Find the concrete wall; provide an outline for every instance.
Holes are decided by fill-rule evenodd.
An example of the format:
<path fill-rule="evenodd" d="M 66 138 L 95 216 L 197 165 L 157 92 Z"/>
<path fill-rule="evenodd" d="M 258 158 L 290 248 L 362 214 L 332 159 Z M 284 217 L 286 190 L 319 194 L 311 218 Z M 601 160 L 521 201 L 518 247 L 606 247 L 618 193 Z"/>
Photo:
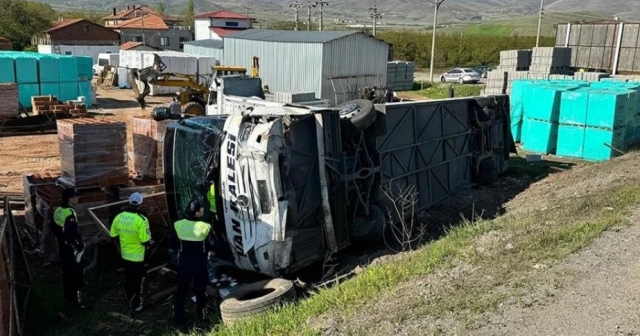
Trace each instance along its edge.
<path fill-rule="evenodd" d="M 139 29 L 122 29 L 120 34 L 121 36 L 121 43 L 132 41 L 134 41 L 134 37 L 144 37 L 146 44 L 166 50 L 178 51 L 182 51 L 181 44 L 181 37 L 184 43 L 193 40 L 192 33 L 188 30 L 173 29 L 163 30 Z M 169 37 L 169 46 L 161 46 L 161 37 Z"/>
<path fill-rule="evenodd" d="M 76 45 L 72 46 L 60 45 L 60 54 L 64 55 L 68 53 L 74 56 L 89 56 L 93 58 L 94 64 L 97 63 L 99 53 L 109 53 L 118 54 L 120 50 L 120 46 L 80 46 Z M 38 45 L 38 52 L 44 54 L 52 54 L 54 53 L 52 45 Z"/>
<path fill-rule="evenodd" d="M 209 20 L 207 19 L 195 19 L 194 22 L 195 36 L 195 40 L 216 39 L 220 39 L 217 34 L 213 34 L 213 33 L 209 27 Z"/>
<path fill-rule="evenodd" d="M 617 72 L 640 72 L 640 23 L 602 23 L 600 24 L 564 24 L 558 25 L 556 36 L 556 46 L 567 46 L 572 48 L 572 57 L 571 66 L 577 68 L 599 69 L 612 71 L 617 67 Z"/>

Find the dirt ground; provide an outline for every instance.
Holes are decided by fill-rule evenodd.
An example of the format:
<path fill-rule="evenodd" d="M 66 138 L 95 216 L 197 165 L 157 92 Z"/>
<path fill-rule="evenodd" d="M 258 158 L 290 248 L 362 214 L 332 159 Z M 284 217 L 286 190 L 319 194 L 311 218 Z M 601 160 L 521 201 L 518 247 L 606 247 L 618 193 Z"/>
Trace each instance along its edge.
<path fill-rule="evenodd" d="M 53 134 L 44 134 L 42 135 L 14 136 L 0 137 L 0 147 L 2 151 L 0 158 L 0 192 L 11 193 L 22 193 L 22 174 L 31 173 L 59 172 L 59 151 L 57 135 Z M 169 103 L 170 97 L 147 97 L 148 106 L 146 111 L 142 111 L 134 99 L 135 95 L 131 90 L 107 89 L 99 88 L 97 94 L 97 105 L 88 110 L 97 118 L 130 122 L 132 117 L 149 113 L 154 106 Z M 129 132 L 128 138 L 129 146 L 128 150 L 131 151 L 131 136 Z"/>

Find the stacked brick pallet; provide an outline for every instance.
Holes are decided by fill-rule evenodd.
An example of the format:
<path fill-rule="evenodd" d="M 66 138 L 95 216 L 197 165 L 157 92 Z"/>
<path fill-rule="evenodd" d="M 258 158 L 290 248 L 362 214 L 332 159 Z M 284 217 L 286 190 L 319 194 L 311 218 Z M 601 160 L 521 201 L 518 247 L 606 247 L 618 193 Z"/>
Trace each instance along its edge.
<path fill-rule="evenodd" d="M 414 62 L 395 61 L 387 63 L 387 86 L 392 89 L 398 91 L 403 91 L 412 90 L 414 82 L 415 64 Z"/>
<path fill-rule="evenodd" d="M 501 51 L 500 56 L 500 66 L 487 74 L 487 84 L 484 93 L 489 95 L 504 94 L 511 94 L 511 85 L 514 80 L 527 79 L 544 80 L 553 79 L 565 79 L 569 80 L 573 78 L 569 68 L 571 59 L 571 48 L 553 47 L 539 47 L 532 50 L 515 50 Z"/>
<path fill-rule="evenodd" d="M 131 180 L 131 186 L 124 187 L 110 188 L 107 192 L 109 195 L 110 200 L 127 200 L 130 195 L 135 192 L 141 193 L 145 198 L 140 210 L 144 212 L 150 224 L 150 228 L 152 236 L 157 237 L 162 237 L 169 227 L 168 216 L 168 207 L 166 197 L 163 195 L 151 197 L 149 196 L 166 191 L 163 184 L 158 185 L 151 181 L 136 179 Z M 117 205 L 114 214 L 118 213 L 121 207 Z"/>
<path fill-rule="evenodd" d="M 105 187 L 117 185 L 126 185 L 129 181 L 128 158 L 126 147 L 126 123 L 84 118 L 77 119 L 66 119 L 57 121 L 61 166 L 61 175 L 60 182 L 68 186 L 83 187 Z"/>
<path fill-rule="evenodd" d="M 531 62 L 529 73 L 549 75 L 555 74 L 560 75 L 567 75 L 570 73 L 571 55 L 571 48 L 557 47 L 541 47 L 537 48 L 533 48 Z"/>
<path fill-rule="evenodd" d="M 25 221 L 26 229 L 25 231 L 29 233 L 30 237 L 33 241 L 38 241 L 39 233 L 43 231 L 44 217 L 39 215 L 37 207 L 36 194 L 36 188 L 41 186 L 50 185 L 54 185 L 57 181 L 59 177 L 59 174 L 54 174 L 48 173 L 46 174 L 25 174 L 23 177 L 23 187 L 25 199 Z"/>
<path fill-rule="evenodd" d="M 0 102 L 2 102 L 0 105 L 0 121 L 4 120 L 18 117 L 18 109 L 19 105 L 18 92 L 18 85 L 11 83 L 0 84 Z"/>
<path fill-rule="evenodd" d="M 500 65 L 494 70 L 487 73 L 487 83 L 484 94 L 492 95 L 509 94 L 511 90 L 511 82 L 516 79 L 526 79 L 531 62 L 532 53 L 531 50 L 509 50 L 500 52 Z"/>
<path fill-rule="evenodd" d="M 156 121 L 147 116 L 140 116 L 132 119 L 132 124 L 134 167 L 136 174 L 154 180 L 158 180 L 163 179 L 164 173 L 162 162 L 163 140 L 166 129 L 170 121 Z"/>
<path fill-rule="evenodd" d="M 82 118 L 86 118 L 90 116 L 87 112 L 86 106 L 83 104 L 78 104 L 72 101 L 65 103 L 61 102 L 54 96 L 51 95 L 47 96 L 35 96 L 31 98 L 32 104 L 32 111 L 33 115 L 45 114 L 60 117 L 68 116 Z"/>

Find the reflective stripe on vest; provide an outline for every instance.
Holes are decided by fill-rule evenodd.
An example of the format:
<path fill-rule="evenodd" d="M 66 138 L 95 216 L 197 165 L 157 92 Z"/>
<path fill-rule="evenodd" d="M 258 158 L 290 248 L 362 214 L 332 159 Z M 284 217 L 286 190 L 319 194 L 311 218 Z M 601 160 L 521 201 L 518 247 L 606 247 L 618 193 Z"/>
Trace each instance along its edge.
<path fill-rule="evenodd" d="M 145 251 L 145 247 L 141 244 L 148 241 L 151 239 L 148 220 L 146 218 L 139 214 L 128 212 L 123 212 L 114 219 L 110 232 L 110 236 L 113 237 L 119 236 L 121 248 L 121 252 L 123 259 L 136 262 L 140 262 L 144 261 Z"/>
<path fill-rule="evenodd" d="M 71 209 L 73 208 L 66 207 L 68 208 L 59 207 L 55 209 L 54 216 L 54 221 L 58 226 L 63 227 L 65 223 L 68 216 L 73 215 L 77 223 L 77 217 L 76 213 Z"/>
<path fill-rule="evenodd" d="M 216 184 L 212 183 L 207 194 L 207 198 L 210 206 L 210 211 L 213 213 L 217 213 L 217 209 L 215 197 L 215 185 Z"/>
<path fill-rule="evenodd" d="M 211 228 L 210 224 L 200 221 L 193 221 L 184 219 L 176 222 L 174 226 L 175 226 L 177 236 L 180 240 L 185 241 L 199 242 L 204 241 L 210 232 Z"/>

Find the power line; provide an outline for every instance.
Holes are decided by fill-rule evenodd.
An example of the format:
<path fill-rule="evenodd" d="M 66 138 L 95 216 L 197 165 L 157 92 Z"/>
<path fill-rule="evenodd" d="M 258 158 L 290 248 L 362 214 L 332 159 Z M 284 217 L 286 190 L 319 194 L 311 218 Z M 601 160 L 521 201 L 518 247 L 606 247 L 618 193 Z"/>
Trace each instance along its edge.
<path fill-rule="evenodd" d="M 298 1 L 297 1 L 293 3 L 288 6 L 291 7 L 293 9 L 295 17 L 295 31 L 298 31 L 299 15 L 299 11 L 302 6 Z"/>
<path fill-rule="evenodd" d="M 432 35 L 431 60 L 430 58 L 430 81 L 433 82 L 433 70 L 434 66 L 435 50 L 436 28 L 437 30 L 437 17 L 439 8 L 445 0 L 435 0 L 433 1 L 434 7 L 434 19 Z"/>
<path fill-rule="evenodd" d="M 311 23 L 311 10 L 312 6 L 314 9 L 317 5 L 316 4 L 309 1 L 304 7 L 307 7 L 307 30 L 310 31 Z"/>
<path fill-rule="evenodd" d="M 540 7 L 538 22 L 537 34 L 536 41 L 536 47 L 539 47 L 539 43 L 540 37 L 541 27 L 542 19 L 544 8 L 544 0 L 541 0 Z"/>
<path fill-rule="evenodd" d="M 377 22 L 377 20 L 381 18 L 383 16 L 382 15 L 378 13 L 378 9 L 377 4 L 370 8 L 369 7 L 370 15 L 370 16 L 373 20 L 373 28 L 372 32 L 373 36 L 376 36 Z"/>
<path fill-rule="evenodd" d="M 324 13 L 323 7 L 325 6 L 329 6 L 329 3 L 325 1 L 317 1 L 316 0 L 315 5 L 320 7 L 319 14 L 320 19 L 319 24 L 319 31 L 322 31 L 323 29 L 323 11 Z"/>

